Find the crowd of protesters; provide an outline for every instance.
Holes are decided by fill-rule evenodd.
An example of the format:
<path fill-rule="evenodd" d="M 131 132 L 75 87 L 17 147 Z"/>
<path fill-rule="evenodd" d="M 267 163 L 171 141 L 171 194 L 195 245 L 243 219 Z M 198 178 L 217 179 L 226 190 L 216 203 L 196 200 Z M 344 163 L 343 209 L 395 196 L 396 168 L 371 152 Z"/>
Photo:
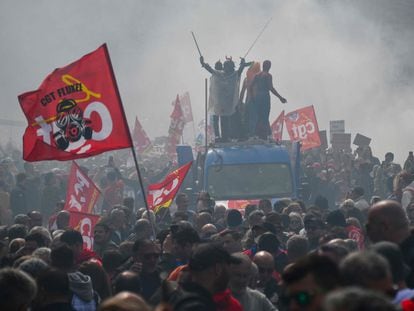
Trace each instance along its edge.
<path fill-rule="evenodd" d="M 155 212 L 146 210 L 139 195 L 139 185 L 133 170 L 126 165 L 127 157 L 120 152 L 108 158 L 96 158 L 82 161 L 81 166 L 100 187 L 104 197 L 96 211 L 102 216 L 94 228 L 92 249 L 85 248 L 81 233 L 69 227 L 70 214 L 64 209 L 68 167 L 59 167 L 57 163 L 36 165 L 25 163 L 11 149 L 0 161 L 0 310 L 255 310 L 414 310 L 414 236 L 411 230 L 414 219 L 414 158 L 411 152 L 403 165 L 395 164 L 393 153 L 387 153 L 382 161 L 373 156 L 369 147 L 359 147 L 354 153 L 315 150 L 305 153 L 302 160 L 303 200 L 287 198 L 272 202 L 267 199 L 246 206 L 243 210 L 229 209 L 215 202 L 206 192 L 199 192 L 195 199 L 183 192 L 179 192 L 172 207 Z M 147 183 L 159 181 L 172 167 L 153 158 L 156 165 L 147 160 L 142 172 Z"/>

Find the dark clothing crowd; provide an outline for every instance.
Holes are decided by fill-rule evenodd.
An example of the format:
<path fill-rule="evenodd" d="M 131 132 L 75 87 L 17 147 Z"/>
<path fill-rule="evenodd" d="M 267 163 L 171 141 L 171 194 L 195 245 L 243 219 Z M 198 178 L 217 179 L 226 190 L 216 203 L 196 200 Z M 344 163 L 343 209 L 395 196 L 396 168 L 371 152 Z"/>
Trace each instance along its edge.
<path fill-rule="evenodd" d="M 5 154 L 0 161 L 0 310 L 127 310 L 267 311 L 276 310 L 414 310 L 414 207 L 414 158 L 411 152 L 402 166 L 394 162 L 394 154 L 387 153 L 383 162 L 372 155 L 370 148 L 361 146 L 354 152 L 313 150 L 303 154 L 301 179 L 303 194 L 302 198 L 261 199 L 257 204 L 249 204 L 240 209 L 230 209 L 214 201 L 207 192 L 197 193 L 194 200 L 184 192 L 178 193 L 171 207 L 152 211 L 143 207 L 136 174 L 126 166 L 127 157 L 117 154 L 109 159 L 96 157 L 80 163 L 91 179 L 99 185 L 103 199 L 98 203 L 95 212 L 101 216 L 93 231 L 93 246 L 88 249 L 78 228 L 70 228 L 70 213 L 64 209 L 66 196 L 67 168 L 55 163 L 34 165 Z M 163 160 L 144 160 L 143 176 L 147 184 L 159 181 L 173 169 L 170 165 L 154 164 Z"/>

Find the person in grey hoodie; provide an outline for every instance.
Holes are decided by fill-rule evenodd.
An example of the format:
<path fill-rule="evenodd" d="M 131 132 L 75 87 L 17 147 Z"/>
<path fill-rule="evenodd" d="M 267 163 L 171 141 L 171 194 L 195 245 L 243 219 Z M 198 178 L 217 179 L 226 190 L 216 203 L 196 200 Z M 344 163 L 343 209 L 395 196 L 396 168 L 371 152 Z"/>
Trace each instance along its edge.
<path fill-rule="evenodd" d="M 93 289 L 92 282 L 90 277 L 76 270 L 74 262 L 74 255 L 72 250 L 67 245 L 62 245 L 52 250 L 51 255 L 51 265 L 56 268 L 61 270 L 67 273 L 69 282 L 69 287 L 73 295 L 71 302 L 73 308 L 77 311 L 95 311 L 96 307 L 99 302 L 99 299 Z"/>

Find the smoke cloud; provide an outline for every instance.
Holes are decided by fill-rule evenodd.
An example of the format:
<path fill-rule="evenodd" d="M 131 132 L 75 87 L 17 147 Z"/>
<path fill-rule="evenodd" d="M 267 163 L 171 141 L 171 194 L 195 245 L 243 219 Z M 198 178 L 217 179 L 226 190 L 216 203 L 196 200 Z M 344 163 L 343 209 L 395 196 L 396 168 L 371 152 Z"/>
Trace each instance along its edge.
<path fill-rule="evenodd" d="M 373 153 L 382 158 L 386 151 L 394 151 L 398 161 L 402 161 L 413 147 L 410 137 L 413 132 L 414 65 L 412 59 L 414 48 L 414 2 L 407 0 L 288 0 L 259 0 L 195 1 L 187 0 L 165 1 L 108 0 L 70 1 L 55 0 L 21 1 L 6 0 L 0 2 L 0 62 L 1 118 L 20 121 L 25 120 L 17 101 L 17 94 L 36 89 L 47 74 L 57 67 L 63 66 L 107 42 L 124 105 L 131 125 L 136 115 L 151 138 L 167 134 L 172 103 L 177 93 L 190 92 L 195 120 L 200 122 L 204 115 L 204 80 L 209 74 L 199 64 L 199 56 L 189 31 L 194 31 L 206 62 L 213 63 L 230 55 L 237 61 L 243 56 L 268 20 L 273 19 L 246 59 L 260 61 L 267 59 L 273 61 L 271 70 L 276 88 L 289 102 L 283 106 L 276 98 L 272 98 L 271 121 L 283 110 L 290 111 L 303 106 L 314 105 L 321 129 L 329 129 L 329 120 L 345 119 L 347 132 L 354 134 L 358 132 L 372 138 Z M 20 128 L 12 134 L 21 137 L 24 129 Z"/>

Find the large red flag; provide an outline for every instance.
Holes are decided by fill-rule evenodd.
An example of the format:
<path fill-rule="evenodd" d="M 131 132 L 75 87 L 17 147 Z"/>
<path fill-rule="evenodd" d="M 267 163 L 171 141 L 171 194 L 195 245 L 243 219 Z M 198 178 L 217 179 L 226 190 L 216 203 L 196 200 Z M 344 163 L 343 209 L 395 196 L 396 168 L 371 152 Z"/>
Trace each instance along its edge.
<path fill-rule="evenodd" d="M 64 209 L 71 211 L 74 211 L 86 213 L 93 213 L 94 207 L 99 197 L 100 191 L 91 179 L 85 174 L 81 170 L 77 164 L 73 160 L 67 186 L 67 190 L 66 201 Z"/>
<path fill-rule="evenodd" d="M 69 226 L 74 229 L 80 232 L 82 236 L 84 244 L 84 248 L 92 250 L 93 248 L 93 236 L 94 228 L 96 224 L 99 220 L 101 216 L 91 214 L 73 211 L 70 211 L 70 219 Z"/>
<path fill-rule="evenodd" d="M 290 137 L 291 141 L 301 141 L 302 145 L 301 149 L 304 151 L 312 148 L 319 147 L 321 144 L 318 125 L 313 106 L 309 106 L 294 111 L 286 114 L 285 119 L 286 127 Z"/>
<path fill-rule="evenodd" d="M 188 91 L 181 96 L 180 97 L 180 103 L 183 114 L 184 122 L 186 123 L 191 122 L 193 121 L 193 117 L 191 103 L 190 97 Z"/>
<path fill-rule="evenodd" d="M 177 95 L 172 114 L 170 115 L 171 121 L 169 129 L 169 132 L 167 144 L 167 152 L 170 156 L 174 156 L 176 153 L 176 145 L 179 144 L 180 140 L 182 136 L 185 123 L 183 112 L 180 103 L 179 96 Z"/>
<path fill-rule="evenodd" d="M 105 151 L 130 147 L 132 143 L 112 69 L 106 43 L 93 52 L 62 68 L 56 69 L 50 74 L 46 78 L 37 90 L 25 93 L 18 97 L 22 109 L 27 119 L 28 123 L 23 139 L 23 158 L 28 161 L 55 160 L 67 160 L 92 156 Z"/>
<path fill-rule="evenodd" d="M 282 139 L 283 130 L 284 118 L 284 112 L 283 110 L 274 122 L 273 122 L 271 126 L 272 136 L 275 141 L 281 141 Z"/>
<path fill-rule="evenodd" d="M 151 146 L 151 142 L 145 131 L 141 125 L 137 117 L 136 116 L 135 122 L 134 131 L 133 129 L 132 137 L 134 144 L 135 147 L 138 153 L 141 153 L 147 151 Z"/>
<path fill-rule="evenodd" d="M 168 208 L 171 204 L 185 177 L 191 167 L 192 163 L 193 162 L 189 162 L 176 170 L 167 175 L 165 179 L 161 182 L 156 184 L 152 184 L 148 186 L 148 192 L 147 199 L 149 208 L 156 212 L 159 208 L 164 207 Z"/>

